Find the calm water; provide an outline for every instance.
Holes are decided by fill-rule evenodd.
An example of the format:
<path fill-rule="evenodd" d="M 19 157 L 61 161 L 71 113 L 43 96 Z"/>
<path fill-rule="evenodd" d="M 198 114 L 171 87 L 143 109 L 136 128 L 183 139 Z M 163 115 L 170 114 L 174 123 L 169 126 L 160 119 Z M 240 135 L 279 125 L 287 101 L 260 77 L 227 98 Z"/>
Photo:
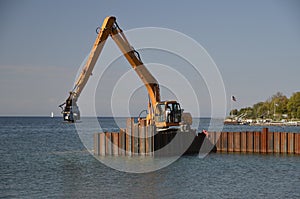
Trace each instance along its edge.
<path fill-rule="evenodd" d="M 143 174 L 126 173 L 114 170 L 100 163 L 86 151 L 77 134 L 74 124 L 68 124 L 61 122 L 61 118 L 0 118 L 0 198 L 40 198 L 44 197 L 59 198 L 300 198 L 300 156 L 284 155 L 219 154 L 211 154 L 203 159 L 196 156 L 184 156 L 169 166 L 154 172 Z M 100 123 L 103 130 L 118 130 L 110 118 L 101 118 Z M 257 128 L 244 126 L 225 126 L 231 131 L 241 131 L 245 128 Z M 278 131 L 291 131 L 300 132 L 299 127 L 292 127 L 281 129 L 280 126 Z M 207 127 L 209 120 L 202 120 L 199 129 Z M 125 125 L 125 121 L 121 119 L 120 123 Z"/>

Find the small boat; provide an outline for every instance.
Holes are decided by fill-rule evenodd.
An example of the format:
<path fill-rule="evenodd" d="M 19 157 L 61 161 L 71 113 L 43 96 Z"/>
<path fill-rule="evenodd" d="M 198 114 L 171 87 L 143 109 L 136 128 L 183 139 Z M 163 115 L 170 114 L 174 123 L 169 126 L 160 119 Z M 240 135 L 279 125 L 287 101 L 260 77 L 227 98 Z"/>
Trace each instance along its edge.
<path fill-rule="evenodd" d="M 53 118 L 54 117 L 54 113 L 52 112 L 51 111 L 50 117 Z"/>

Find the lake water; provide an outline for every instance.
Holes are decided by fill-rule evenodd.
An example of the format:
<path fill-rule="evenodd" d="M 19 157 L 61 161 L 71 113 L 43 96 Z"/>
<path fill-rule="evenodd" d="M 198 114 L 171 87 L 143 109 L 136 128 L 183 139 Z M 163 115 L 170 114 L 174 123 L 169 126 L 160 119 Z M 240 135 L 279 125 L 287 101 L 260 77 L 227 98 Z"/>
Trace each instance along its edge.
<path fill-rule="evenodd" d="M 300 156 L 296 155 L 220 154 L 222 153 L 210 154 L 204 158 L 200 158 L 196 155 L 182 157 L 169 166 L 153 172 L 140 174 L 121 172 L 107 167 L 94 158 L 85 148 L 78 135 L 74 124 L 63 123 L 61 118 L 25 117 L 0 117 L 0 198 L 300 198 Z M 102 130 L 118 131 L 118 128 L 112 118 L 99 118 Z M 234 131 L 261 130 L 262 127 L 236 126 L 225 126 L 223 131 Z M 300 132 L 299 127 L 271 127 L 270 131 L 285 131 Z M 199 129 L 205 128 L 209 126 L 210 119 L 201 119 Z M 118 122 L 122 127 L 126 122 L 124 118 L 120 118 Z M 218 126 L 222 124 L 218 121 L 214 121 L 212 126 Z M 84 119 L 81 123 L 88 123 L 90 119 Z"/>

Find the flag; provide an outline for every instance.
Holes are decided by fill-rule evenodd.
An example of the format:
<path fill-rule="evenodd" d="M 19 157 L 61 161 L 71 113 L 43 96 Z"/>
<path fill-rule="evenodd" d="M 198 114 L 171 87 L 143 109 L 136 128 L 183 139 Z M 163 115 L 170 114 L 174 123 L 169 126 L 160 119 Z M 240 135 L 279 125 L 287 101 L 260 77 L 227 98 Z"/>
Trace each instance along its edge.
<path fill-rule="evenodd" d="M 236 100 L 235 96 L 232 96 L 232 100 L 236 102 Z"/>
<path fill-rule="evenodd" d="M 203 133 L 207 136 L 208 136 L 208 132 L 207 131 L 203 129 L 202 132 Z"/>

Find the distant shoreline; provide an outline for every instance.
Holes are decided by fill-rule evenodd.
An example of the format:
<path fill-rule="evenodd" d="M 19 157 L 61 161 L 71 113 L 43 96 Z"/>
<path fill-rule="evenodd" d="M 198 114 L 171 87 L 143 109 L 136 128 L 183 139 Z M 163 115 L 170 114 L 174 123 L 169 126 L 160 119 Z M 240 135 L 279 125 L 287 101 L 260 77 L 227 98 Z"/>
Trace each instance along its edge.
<path fill-rule="evenodd" d="M 278 122 L 262 123 L 251 123 L 248 125 L 255 126 L 300 126 L 300 121 L 298 121 L 294 123 L 284 122 Z"/>
<path fill-rule="evenodd" d="M 300 126 L 300 121 L 290 121 L 282 122 L 278 121 L 270 122 L 256 122 L 258 121 L 252 122 L 253 121 L 248 119 L 242 120 L 235 120 L 225 119 L 224 121 L 224 125 L 242 125 L 259 126 Z"/>

